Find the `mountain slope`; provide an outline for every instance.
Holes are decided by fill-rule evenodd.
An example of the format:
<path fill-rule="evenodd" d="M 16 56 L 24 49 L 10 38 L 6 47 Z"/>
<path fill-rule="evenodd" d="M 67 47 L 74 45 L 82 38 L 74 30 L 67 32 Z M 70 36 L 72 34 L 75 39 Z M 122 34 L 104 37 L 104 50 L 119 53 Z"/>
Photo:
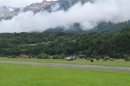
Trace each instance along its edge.
<path fill-rule="evenodd" d="M 50 1 L 43 0 L 43 2 L 39 3 L 32 3 L 32 4 L 22 8 L 9 7 L 5 6 L 1 6 L 0 9 L 0 19 L 11 19 L 12 17 L 17 15 L 22 12 L 33 11 L 35 13 L 42 11 L 48 10 L 46 11 L 50 12 L 54 11 L 53 9 L 53 8 L 55 5 L 59 5 L 59 6 L 55 11 L 60 10 L 67 10 L 68 9 L 75 4 L 80 1 L 83 3 L 90 1 L 93 1 L 91 0 L 64 0 Z"/>
<path fill-rule="evenodd" d="M 0 9 L 0 19 L 9 19 L 16 15 L 20 12 L 20 8 L 13 7 L 1 6 Z"/>

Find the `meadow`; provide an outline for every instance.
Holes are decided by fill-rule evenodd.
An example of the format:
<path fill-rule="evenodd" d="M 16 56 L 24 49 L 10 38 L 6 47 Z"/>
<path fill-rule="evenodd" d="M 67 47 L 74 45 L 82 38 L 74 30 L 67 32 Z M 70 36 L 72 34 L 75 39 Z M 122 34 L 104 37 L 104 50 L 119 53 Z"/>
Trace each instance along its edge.
<path fill-rule="evenodd" d="M 0 86 L 129 86 L 130 84 L 130 72 L 128 71 L 124 71 L 108 70 L 90 69 L 80 68 L 76 68 L 58 67 L 40 66 L 25 65 L 21 65 L 11 64 L 0 63 Z"/>

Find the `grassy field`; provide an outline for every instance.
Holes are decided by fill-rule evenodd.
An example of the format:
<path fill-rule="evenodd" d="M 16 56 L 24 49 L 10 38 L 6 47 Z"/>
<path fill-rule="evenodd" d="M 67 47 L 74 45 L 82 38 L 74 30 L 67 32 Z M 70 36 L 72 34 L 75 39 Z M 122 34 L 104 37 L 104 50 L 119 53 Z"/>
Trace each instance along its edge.
<path fill-rule="evenodd" d="M 0 63 L 0 86 L 130 86 L 130 72 L 126 71 L 121 71 L 103 70 L 87 69 L 81 68 L 74 68 L 58 67 L 54 67 L 38 66 L 24 65 L 8 64 Z"/>
<path fill-rule="evenodd" d="M 119 60 L 109 61 L 101 61 L 103 60 L 98 61 L 94 60 L 93 64 L 92 62 L 89 61 L 91 60 L 80 60 L 68 61 L 61 59 L 35 59 L 37 58 L 31 59 L 27 59 L 13 58 L 0 58 L 0 61 L 13 61 L 28 62 L 43 62 L 52 63 L 56 63 L 71 64 L 83 64 L 94 65 L 98 65 L 113 66 L 126 66 L 130 67 L 130 61 Z"/>

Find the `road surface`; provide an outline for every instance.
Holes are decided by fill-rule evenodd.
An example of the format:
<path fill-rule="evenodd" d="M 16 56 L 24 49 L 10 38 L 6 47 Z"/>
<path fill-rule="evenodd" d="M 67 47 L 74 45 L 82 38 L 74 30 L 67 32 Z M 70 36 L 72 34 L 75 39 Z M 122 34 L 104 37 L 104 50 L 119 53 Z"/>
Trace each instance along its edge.
<path fill-rule="evenodd" d="M 9 61 L 0 61 L 0 63 L 5 63 L 18 64 L 31 65 L 44 66 L 55 66 L 64 67 L 68 67 L 81 68 L 89 68 L 98 69 L 102 69 L 115 70 L 121 70 L 130 71 L 130 67 L 126 67 L 116 66 L 103 66 L 93 65 L 89 65 L 75 64 L 63 64 L 55 63 L 51 63 L 37 62 L 23 62 Z"/>

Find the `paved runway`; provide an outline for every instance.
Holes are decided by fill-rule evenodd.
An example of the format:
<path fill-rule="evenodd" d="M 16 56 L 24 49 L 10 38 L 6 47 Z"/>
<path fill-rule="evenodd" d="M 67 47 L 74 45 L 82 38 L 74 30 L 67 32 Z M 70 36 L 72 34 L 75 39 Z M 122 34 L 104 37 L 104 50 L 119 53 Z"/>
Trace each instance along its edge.
<path fill-rule="evenodd" d="M 126 67 L 116 66 L 103 66 L 93 65 L 89 65 L 75 64 L 63 64 L 55 63 L 51 63 L 37 62 L 23 62 L 9 61 L 0 61 L 0 63 L 4 63 L 17 64 L 31 65 L 44 66 L 54 66 L 65 67 L 69 67 L 82 68 L 89 68 L 98 69 L 102 69 L 115 70 L 121 70 L 130 71 L 130 67 Z"/>

